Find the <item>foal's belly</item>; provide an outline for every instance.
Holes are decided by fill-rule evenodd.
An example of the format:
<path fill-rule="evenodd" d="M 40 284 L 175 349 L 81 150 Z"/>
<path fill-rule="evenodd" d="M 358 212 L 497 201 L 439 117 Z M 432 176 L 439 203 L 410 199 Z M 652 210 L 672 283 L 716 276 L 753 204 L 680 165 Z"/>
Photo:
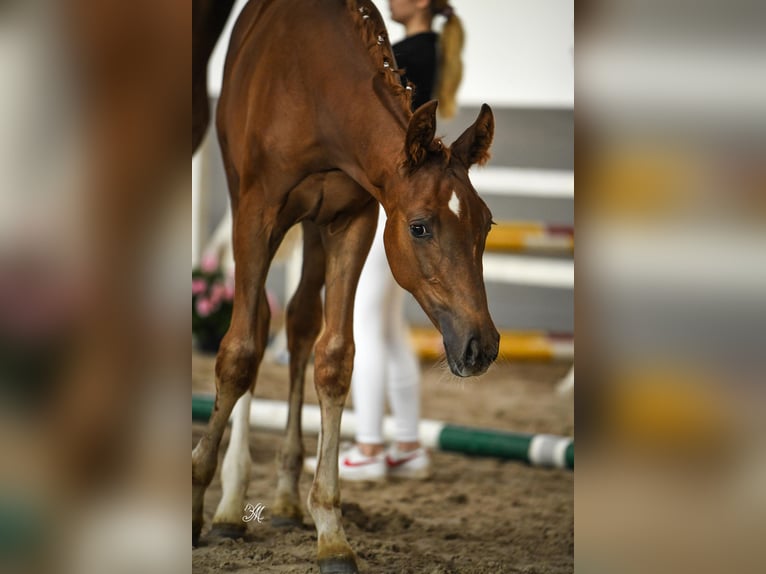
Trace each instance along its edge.
<path fill-rule="evenodd" d="M 350 215 L 362 209 L 375 199 L 357 183 L 343 172 L 338 170 L 313 174 L 307 177 L 291 190 L 281 212 L 287 223 L 293 223 L 301 220 L 308 219 L 319 225 L 327 225 L 331 223 L 340 215 Z"/>

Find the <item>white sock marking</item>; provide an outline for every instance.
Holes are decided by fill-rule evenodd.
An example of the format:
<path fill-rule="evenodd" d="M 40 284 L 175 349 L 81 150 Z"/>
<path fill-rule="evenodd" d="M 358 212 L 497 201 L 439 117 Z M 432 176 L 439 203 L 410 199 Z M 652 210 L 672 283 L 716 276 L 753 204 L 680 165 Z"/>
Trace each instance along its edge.
<path fill-rule="evenodd" d="M 250 476 L 250 472 L 252 463 L 249 448 L 249 439 L 250 425 L 249 421 L 250 409 L 253 396 L 248 390 L 238 401 L 233 409 L 232 420 L 232 426 L 228 448 L 224 457 L 221 472 L 222 496 L 214 518 L 214 522 L 240 523 L 244 514 L 245 498 Z"/>

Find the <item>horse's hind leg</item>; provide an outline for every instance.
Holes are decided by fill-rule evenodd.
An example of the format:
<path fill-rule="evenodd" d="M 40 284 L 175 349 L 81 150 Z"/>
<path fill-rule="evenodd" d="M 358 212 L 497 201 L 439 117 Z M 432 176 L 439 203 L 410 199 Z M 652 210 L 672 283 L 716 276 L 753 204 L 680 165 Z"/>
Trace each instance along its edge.
<path fill-rule="evenodd" d="M 216 471 L 219 445 L 233 407 L 240 397 L 254 385 L 258 369 L 267 341 L 270 313 L 264 285 L 273 250 L 271 246 L 279 242 L 272 241 L 272 225 L 263 217 L 264 212 L 256 199 L 260 196 L 255 190 L 246 197 L 241 198 L 235 216 L 235 239 L 236 283 L 232 321 L 229 329 L 221 344 L 216 361 L 216 397 L 215 406 L 206 431 L 193 451 L 192 462 L 193 502 L 193 543 L 197 544 L 203 521 L 203 506 L 204 494 Z"/>
<path fill-rule="evenodd" d="M 340 492 L 338 481 L 338 462 L 341 414 L 349 390 L 354 356 L 353 329 L 353 309 L 355 292 L 364 261 L 372 242 L 377 220 L 377 205 L 373 202 L 355 216 L 349 216 L 347 220 L 333 222 L 347 227 L 332 231 L 326 228 L 321 231 L 327 258 L 326 282 L 325 329 L 316 347 L 314 377 L 321 410 L 321 429 L 317 470 L 308 500 L 308 506 L 316 525 L 318 537 L 318 560 L 322 574 L 357 573 L 355 556 L 347 541 L 341 521 Z"/>
<path fill-rule="evenodd" d="M 325 257 L 319 232 L 314 223 L 304 222 L 303 227 L 304 255 L 301 281 L 287 309 L 287 329 L 290 358 L 290 387 L 289 412 L 286 436 L 277 458 L 278 476 L 277 492 L 272 511 L 272 524 L 276 526 L 290 526 L 302 524 L 302 514 L 299 491 L 299 481 L 302 469 L 304 454 L 301 427 L 301 413 L 303 401 L 306 367 L 322 324 L 322 313 L 321 290 L 324 283 Z"/>

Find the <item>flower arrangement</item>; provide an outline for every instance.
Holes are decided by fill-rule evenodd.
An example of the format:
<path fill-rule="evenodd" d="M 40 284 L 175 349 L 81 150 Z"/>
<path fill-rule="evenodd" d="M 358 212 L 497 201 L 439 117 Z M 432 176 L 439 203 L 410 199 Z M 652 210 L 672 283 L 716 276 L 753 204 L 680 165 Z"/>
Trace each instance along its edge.
<path fill-rule="evenodd" d="M 198 348 L 203 351 L 210 352 L 216 352 L 223 337 L 227 332 L 231 319 L 233 308 L 234 286 L 233 277 L 227 276 L 222 269 L 217 259 L 211 258 L 204 258 L 199 269 L 192 269 L 192 334 Z"/>

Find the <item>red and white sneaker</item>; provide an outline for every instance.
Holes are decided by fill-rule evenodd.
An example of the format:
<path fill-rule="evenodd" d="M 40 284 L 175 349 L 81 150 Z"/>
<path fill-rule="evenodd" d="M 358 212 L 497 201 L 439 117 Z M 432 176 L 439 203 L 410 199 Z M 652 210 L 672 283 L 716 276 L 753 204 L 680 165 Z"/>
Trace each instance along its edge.
<path fill-rule="evenodd" d="M 428 452 L 425 448 L 421 447 L 412 451 L 403 452 L 398 450 L 396 445 L 392 445 L 387 452 L 385 457 L 388 474 L 389 477 L 399 478 L 428 479 L 431 475 L 431 465 L 430 456 Z"/>
<path fill-rule="evenodd" d="M 385 451 L 375 456 L 367 456 L 362 453 L 356 445 L 350 444 L 342 444 L 339 456 L 339 475 L 340 479 L 350 481 L 379 481 L 385 479 L 387 468 Z M 307 457 L 304 462 L 304 469 L 308 472 L 315 474 L 317 463 L 317 457 Z"/>

